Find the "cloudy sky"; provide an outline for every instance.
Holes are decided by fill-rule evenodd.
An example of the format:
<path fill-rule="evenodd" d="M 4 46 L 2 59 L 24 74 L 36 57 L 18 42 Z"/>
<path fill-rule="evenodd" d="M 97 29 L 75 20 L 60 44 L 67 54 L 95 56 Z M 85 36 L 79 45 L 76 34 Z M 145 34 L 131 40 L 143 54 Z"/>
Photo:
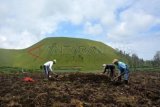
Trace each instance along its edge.
<path fill-rule="evenodd" d="M 0 0 L 0 48 L 10 48 L 19 49 L 28 47 L 33 44 L 44 38 L 49 37 L 61 36 L 85 38 L 95 40 L 101 41 L 111 46 L 125 51 L 129 53 L 135 53 L 141 58 L 148 59 L 152 59 L 156 51 L 160 50 L 160 0 Z"/>

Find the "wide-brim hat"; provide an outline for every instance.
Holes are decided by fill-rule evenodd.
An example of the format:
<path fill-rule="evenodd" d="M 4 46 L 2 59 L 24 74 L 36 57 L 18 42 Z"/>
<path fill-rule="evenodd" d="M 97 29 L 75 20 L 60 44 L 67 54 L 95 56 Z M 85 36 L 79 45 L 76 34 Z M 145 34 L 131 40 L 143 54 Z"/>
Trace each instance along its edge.
<path fill-rule="evenodd" d="M 106 67 L 106 64 L 103 64 L 102 67 Z"/>
<path fill-rule="evenodd" d="M 56 63 L 56 59 L 54 59 L 53 62 Z"/>
<path fill-rule="evenodd" d="M 112 63 L 114 64 L 119 61 L 117 60 L 119 59 L 114 59 Z"/>

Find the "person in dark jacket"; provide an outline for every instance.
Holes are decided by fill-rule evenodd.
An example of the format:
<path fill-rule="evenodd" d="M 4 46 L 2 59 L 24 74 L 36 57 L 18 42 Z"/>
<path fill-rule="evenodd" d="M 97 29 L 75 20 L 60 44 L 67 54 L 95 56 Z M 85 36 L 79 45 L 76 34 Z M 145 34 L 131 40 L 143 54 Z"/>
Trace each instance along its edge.
<path fill-rule="evenodd" d="M 104 67 L 103 75 L 104 74 L 107 72 L 107 76 L 109 76 L 112 80 L 114 78 L 115 74 L 115 66 L 112 64 L 105 64 L 101 65 Z"/>

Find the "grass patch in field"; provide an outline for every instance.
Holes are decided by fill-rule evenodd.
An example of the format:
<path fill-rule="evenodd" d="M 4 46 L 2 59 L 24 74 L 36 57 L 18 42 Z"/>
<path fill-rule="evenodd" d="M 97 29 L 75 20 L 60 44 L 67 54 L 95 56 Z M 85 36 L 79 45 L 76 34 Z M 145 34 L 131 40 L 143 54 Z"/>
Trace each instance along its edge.
<path fill-rule="evenodd" d="M 6 66 L 17 67 L 25 69 L 39 69 L 39 66 L 43 64 L 47 61 L 50 60 L 57 59 L 57 64 L 55 65 L 55 69 L 58 69 L 64 66 L 68 66 L 72 67 L 74 66 L 81 67 L 80 70 L 84 71 L 91 70 L 95 70 L 99 69 L 102 65 L 104 63 L 111 63 L 114 58 L 118 58 L 123 59 L 114 49 L 108 46 L 103 43 L 86 39 L 74 38 L 58 37 L 55 37 L 51 38 L 47 38 L 43 40 L 28 48 L 19 50 L 14 50 L 0 49 L 0 57 L 1 63 L 0 61 L 0 66 Z"/>

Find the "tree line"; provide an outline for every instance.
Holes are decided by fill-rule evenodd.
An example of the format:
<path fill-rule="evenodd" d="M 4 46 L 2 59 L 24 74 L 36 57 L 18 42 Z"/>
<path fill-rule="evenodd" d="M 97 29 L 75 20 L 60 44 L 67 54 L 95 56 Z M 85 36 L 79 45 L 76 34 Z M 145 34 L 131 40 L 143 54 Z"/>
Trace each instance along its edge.
<path fill-rule="evenodd" d="M 119 55 L 120 54 L 122 58 L 123 58 L 127 61 L 129 65 L 132 69 L 134 71 L 135 71 L 139 68 L 158 68 L 159 67 L 160 69 L 160 51 L 157 51 L 153 57 L 153 59 L 151 60 L 145 60 L 141 58 L 139 58 L 137 54 L 133 53 L 131 54 L 127 53 L 124 51 L 116 49 L 116 53 L 117 51 Z"/>

